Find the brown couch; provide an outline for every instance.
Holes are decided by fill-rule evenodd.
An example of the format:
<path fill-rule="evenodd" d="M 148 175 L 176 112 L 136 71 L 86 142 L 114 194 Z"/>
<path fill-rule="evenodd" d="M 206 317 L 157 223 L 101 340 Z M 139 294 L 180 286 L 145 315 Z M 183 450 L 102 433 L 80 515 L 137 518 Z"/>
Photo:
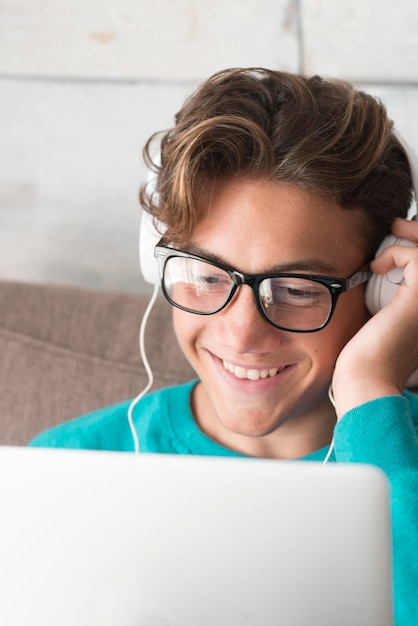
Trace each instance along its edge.
<path fill-rule="evenodd" d="M 38 433 L 53 425 L 107 405 L 134 397 L 145 386 L 147 379 L 138 351 L 138 330 L 149 297 L 54 286 L 36 285 L 0 281 L 0 353 L 1 357 L 0 430 L 0 445 L 24 445 Z M 170 306 L 162 299 L 158 299 L 147 325 L 146 342 L 147 352 L 155 377 L 154 388 L 189 380 L 196 376 L 178 348 L 172 327 Z"/>

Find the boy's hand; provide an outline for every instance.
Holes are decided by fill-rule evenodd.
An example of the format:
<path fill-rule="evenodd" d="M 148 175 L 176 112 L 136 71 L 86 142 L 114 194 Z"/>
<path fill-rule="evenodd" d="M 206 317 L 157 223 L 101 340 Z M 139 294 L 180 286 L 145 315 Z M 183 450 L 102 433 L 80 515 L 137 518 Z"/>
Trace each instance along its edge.
<path fill-rule="evenodd" d="M 371 270 L 378 274 L 384 274 L 396 267 L 403 268 L 405 284 L 402 284 L 391 302 L 370 319 L 347 344 L 338 357 L 332 382 L 337 414 L 339 418 L 349 410 L 366 402 L 384 396 L 401 394 L 407 380 L 418 367 L 418 247 L 389 246 L 371 265 Z M 418 222 L 396 219 L 391 230 L 395 236 L 416 242 L 418 246 Z"/>

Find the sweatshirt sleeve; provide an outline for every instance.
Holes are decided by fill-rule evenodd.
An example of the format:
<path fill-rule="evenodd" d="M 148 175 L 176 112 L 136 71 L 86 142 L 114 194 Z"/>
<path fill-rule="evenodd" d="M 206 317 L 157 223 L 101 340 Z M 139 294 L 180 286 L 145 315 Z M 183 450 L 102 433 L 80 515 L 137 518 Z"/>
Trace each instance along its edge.
<path fill-rule="evenodd" d="M 396 626 L 416 626 L 418 622 L 418 398 L 406 391 L 404 396 L 388 396 L 367 403 L 348 412 L 336 425 L 334 442 L 336 461 L 342 463 L 363 463 L 375 465 L 384 471 L 388 478 L 390 489 L 392 524 L 393 552 L 394 604 Z"/>

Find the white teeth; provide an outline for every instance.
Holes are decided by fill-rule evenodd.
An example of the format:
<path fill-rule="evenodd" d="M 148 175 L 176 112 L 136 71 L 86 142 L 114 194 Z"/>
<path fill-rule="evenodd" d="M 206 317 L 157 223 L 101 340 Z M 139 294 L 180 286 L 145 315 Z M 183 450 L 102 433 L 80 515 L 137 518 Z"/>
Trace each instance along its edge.
<path fill-rule="evenodd" d="M 242 367 L 234 365 L 224 360 L 223 361 L 223 365 L 226 370 L 233 374 L 238 378 L 242 379 L 246 379 L 256 381 L 262 378 L 272 377 L 276 375 L 279 371 L 283 371 L 284 367 L 280 368 L 274 367 L 276 368 L 264 369 L 261 370 L 257 369 L 246 369 Z"/>

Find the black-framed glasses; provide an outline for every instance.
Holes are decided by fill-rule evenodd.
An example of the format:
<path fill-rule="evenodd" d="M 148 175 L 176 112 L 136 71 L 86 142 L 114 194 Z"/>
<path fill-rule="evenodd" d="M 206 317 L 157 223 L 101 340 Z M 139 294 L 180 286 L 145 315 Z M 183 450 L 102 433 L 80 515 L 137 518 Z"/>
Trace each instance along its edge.
<path fill-rule="evenodd" d="M 275 273 L 245 274 L 220 263 L 209 260 L 191 253 L 159 245 L 155 249 L 155 255 L 159 265 L 163 295 L 172 305 L 187 312 L 203 315 L 210 315 L 221 311 L 232 299 L 239 285 L 249 285 L 252 289 L 257 307 L 262 317 L 275 327 L 286 331 L 297 332 L 313 332 L 321 330 L 328 324 L 335 309 L 338 298 L 341 294 L 367 281 L 371 275 L 368 265 L 348 277 L 340 278 L 297 273 Z"/>

